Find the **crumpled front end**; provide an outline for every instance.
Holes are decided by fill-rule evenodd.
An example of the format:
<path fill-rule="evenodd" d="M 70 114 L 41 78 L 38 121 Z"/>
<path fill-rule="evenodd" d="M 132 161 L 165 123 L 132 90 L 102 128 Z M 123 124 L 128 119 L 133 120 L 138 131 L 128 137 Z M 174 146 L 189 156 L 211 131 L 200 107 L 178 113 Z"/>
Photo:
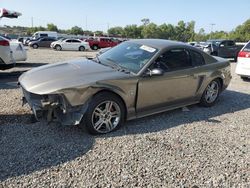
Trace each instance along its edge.
<path fill-rule="evenodd" d="M 66 98 L 62 95 L 60 94 L 56 94 L 40 95 L 31 93 L 22 88 L 23 94 L 24 95 L 23 100 L 23 104 L 28 103 L 32 110 L 35 116 L 38 121 L 57 122 L 59 122 L 64 125 L 75 125 L 79 124 L 88 107 L 88 101 L 83 105 L 74 106 L 70 105 Z"/>

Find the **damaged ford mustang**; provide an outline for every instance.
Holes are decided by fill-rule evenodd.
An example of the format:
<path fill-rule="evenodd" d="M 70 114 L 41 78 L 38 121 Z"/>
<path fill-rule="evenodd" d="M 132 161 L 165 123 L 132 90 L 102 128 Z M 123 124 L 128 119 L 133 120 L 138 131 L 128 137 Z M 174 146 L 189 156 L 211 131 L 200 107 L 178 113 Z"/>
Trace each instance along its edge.
<path fill-rule="evenodd" d="M 56 121 L 66 125 L 78 125 L 85 126 L 90 133 L 95 134 L 101 134 L 110 132 L 120 127 L 125 121 L 150 115 L 197 103 L 209 107 L 215 104 L 221 92 L 226 89 L 230 82 L 231 78 L 230 65 L 229 61 L 218 57 L 214 57 L 207 54 L 196 48 L 184 43 L 158 39 L 139 39 L 124 42 L 100 55 L 93 59 L 86 59 L 63 62 L 42 66 L 31 70 L 21 75 L 19 79 L 19 83 L 24 95 L 23 101 L 28 103 L 32 110 L 37 120 Z"/>

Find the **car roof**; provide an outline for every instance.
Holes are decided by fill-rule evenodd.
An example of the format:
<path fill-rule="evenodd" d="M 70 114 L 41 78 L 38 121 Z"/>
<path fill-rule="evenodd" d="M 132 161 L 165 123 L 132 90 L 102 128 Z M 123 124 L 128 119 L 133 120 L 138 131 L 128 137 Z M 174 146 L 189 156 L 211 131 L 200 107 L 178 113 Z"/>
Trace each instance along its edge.
<path fill-rule="evenodd" d="M 173 41 L 161 39 L 136 39 L 134 40 L 129 40 L 132 42 L 139 43 L 137 44 L 145 45 L 156 48 L 160 50 L 170 47 L 177 47 L 175 46 L 184 47 L 188 47 L 191 45 L 181 42 Z"/>

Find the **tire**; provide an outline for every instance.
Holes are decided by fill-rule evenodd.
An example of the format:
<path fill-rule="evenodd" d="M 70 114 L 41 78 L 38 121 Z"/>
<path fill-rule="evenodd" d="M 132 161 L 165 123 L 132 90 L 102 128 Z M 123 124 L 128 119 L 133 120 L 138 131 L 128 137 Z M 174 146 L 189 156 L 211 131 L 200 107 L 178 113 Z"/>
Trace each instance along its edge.
<path fill-rule="evenodd" d="M 79 51 L 85 51 L 85 47 L 84 46 L 80 46 L 79 49 Z"/>
<path fill-rule="evenodd" d="M 248 77 L 244 76 L 241 76 L 241 79 L 244 81 L 248 81 L 249 80 Z"/>
<path fill-rule="evenodd" d="M 221 86 L 222 88 L 220 81 L 218 79 L 214 79 L 216 80 L 211 81 L 208 85 L 203 93 L 202 98 L 201 96 L 200 104 L 205 107 L 210 107 L 214 105 L 218 99 L 219 96 L 221 91 Z"/>
<path fill-rule="evenodd" d="M 99 49 L 97 45 L 93 45 L 92 49 L 94 50 L 98 50 Z"/>
<path fill-rule="evenodd" d="M 234 58 L 234 62 L 237 63 L 237 58 L 239 57 L 235 56 Z"/>
<path fill-rule="evenodd" d="M 90 102 L 89 106 L 85 115 L 84 116 L 80 125 L 81 127 L 86 126 L 87 129 L 90 134 L 105 134 L 115 130 L 119 128 L 124 123 L 125 115 L 125 108 L 120 98 L 114 94 L 107 92 L 101 92 L 93 97 L 93 98 Z M 113 112 L 113 116 L 112 118 L 112 114 Z"/>
<path fill-rule="evenodd" d="M 38 44 L 34 44 L 32 45 L 33 49 L 38 49 L 39 45 L 38 47 Z"/>
<path fill-rule="evenodd" d="M 55 48 L 57 51 L 61 51 L 62 49 L 63 48 L 59 45 L 56 45 Z"/>
<path fill-rule="evenodd" d="M 218 53 L 215 51 L 210 53 L 212 54 L 210 55 L 214 56 L 218 56 Z"/>

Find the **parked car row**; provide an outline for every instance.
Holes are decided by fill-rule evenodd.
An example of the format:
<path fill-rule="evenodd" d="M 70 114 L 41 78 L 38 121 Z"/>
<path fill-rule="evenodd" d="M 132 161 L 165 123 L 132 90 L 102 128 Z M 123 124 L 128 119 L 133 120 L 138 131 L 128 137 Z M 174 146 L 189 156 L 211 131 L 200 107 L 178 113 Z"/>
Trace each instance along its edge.
<path fill-rule="evenodd" d="M 81 39 L 71 38 L 63 38 L 57 39 L 56 37 L 46 36 L 42 36 L 45 35 L 40 33 L 40 35 L 36 34 L 35 37 L 31 38 L 27 38 L 23 37 L 18 39 L 18 41 L 25 43 L 24 44 L 36 49 L 40 47 L 45 47 L 49 48 L 50 47 L 54 49 L 59 51 L 62 50 L 74 50 L 83 51 L 92 49 L 93 50 L 97 50 L 101 48 L 109 48 L 117 45 L 122 42 L 121 40 L 113 38 L 107 37 L 100 37 L 87 39 L 79 40 Z"/>

